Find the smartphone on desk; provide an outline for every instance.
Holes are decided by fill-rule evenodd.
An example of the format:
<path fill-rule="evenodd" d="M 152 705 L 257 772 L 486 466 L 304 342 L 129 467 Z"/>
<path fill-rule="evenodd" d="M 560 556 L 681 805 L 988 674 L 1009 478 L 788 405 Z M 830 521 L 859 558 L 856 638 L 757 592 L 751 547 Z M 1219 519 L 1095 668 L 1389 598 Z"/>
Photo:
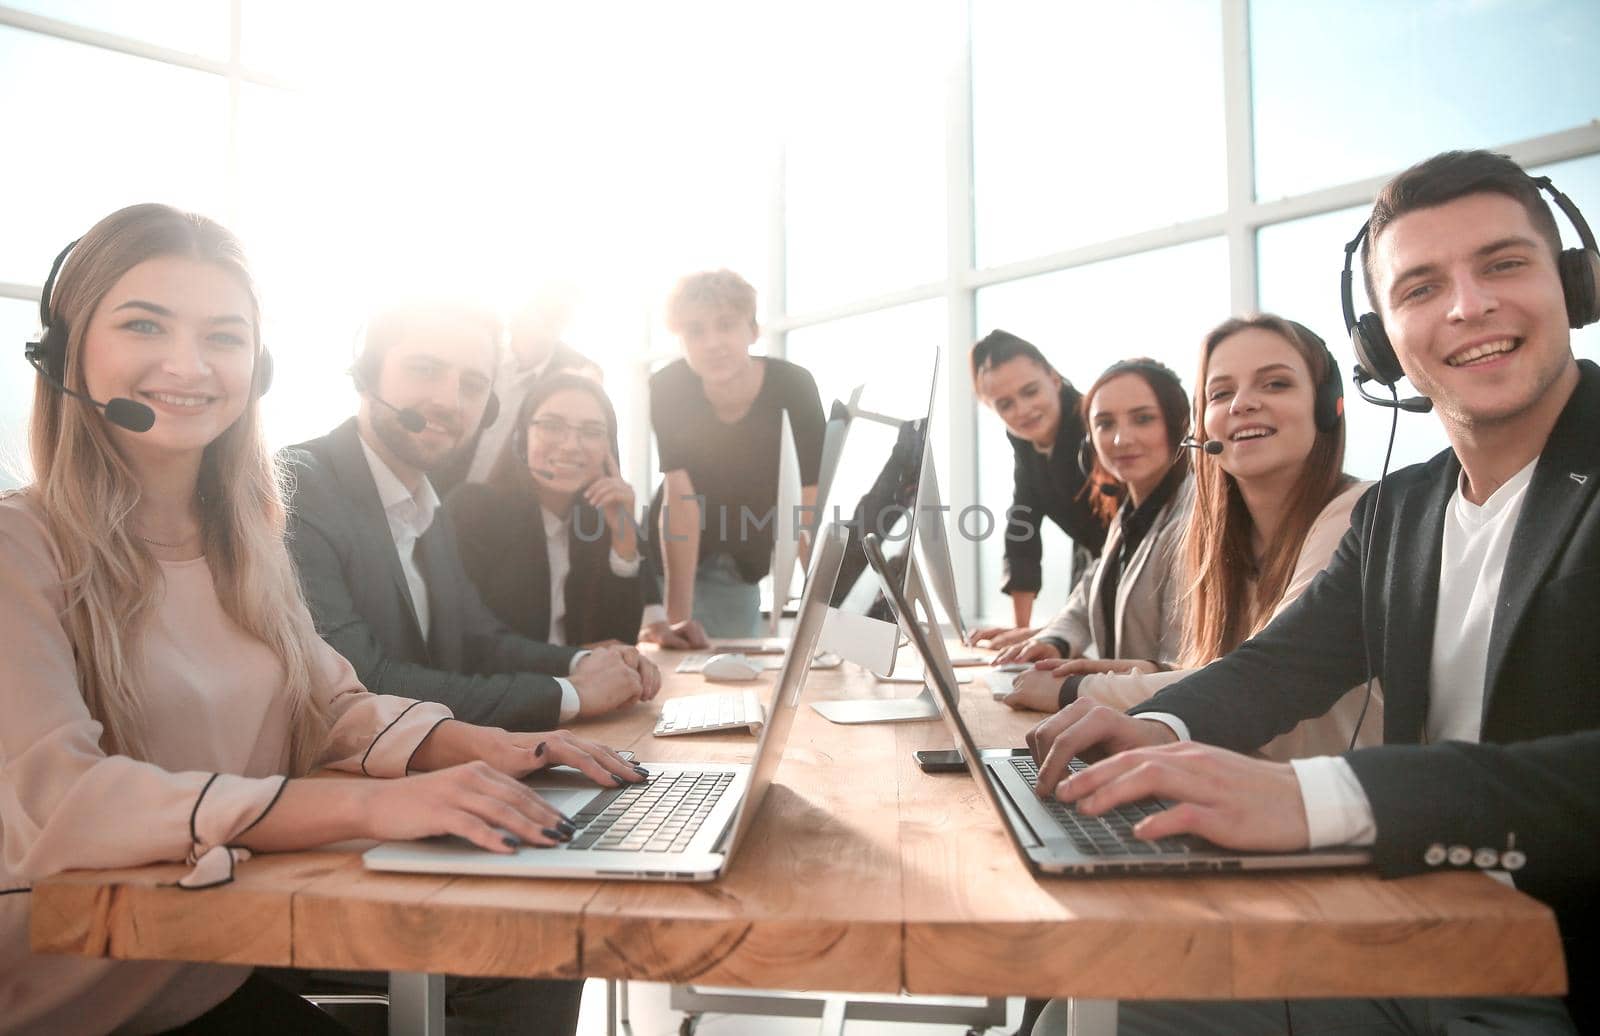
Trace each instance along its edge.
<path fill-rule="evenodd" d="M 914 750 L 914 758 L 920 768 L 926 773 L 964 772 L 967 768 L 964 758 L 959 750 L 954 748 L 941 750 Z"/>
<path fill-rule="evenodd" d="M 939 750 L 914 750 L 914 759 L 922 770 L 927 773 L 964 772 L 968 769 L 964 758 L 959 750 L 954 748 Z M 1013 756 L 1025 757 L 1031 755 L 1027 748 L 1015 748 L 1010 751 Z"/>

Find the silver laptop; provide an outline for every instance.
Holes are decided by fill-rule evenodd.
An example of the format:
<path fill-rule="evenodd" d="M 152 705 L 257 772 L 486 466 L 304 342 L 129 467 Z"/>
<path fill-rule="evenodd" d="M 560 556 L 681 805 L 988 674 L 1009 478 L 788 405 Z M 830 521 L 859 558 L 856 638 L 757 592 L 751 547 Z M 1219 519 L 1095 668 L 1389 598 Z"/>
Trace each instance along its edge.
<path fill-rule="evenodd" d="M 453 836 L 380 844 L 364 854 L 365 867 L 377 870 L 506 876 L 709 881 L 723 872 L 753 820 L 783 754 L 848 540 L 845 528 L 831 523 L 816 541 L 795 631 L 751 764 L 647 762 L 651 775 L 647 782 L 602 790 L 580 774 L 537 774 L 526 782 L 554 806 L 573 818 L 578 830 L 571 841 L 549 848 L 525 846 L 510 854 L 490 853 Z"/>
<path fill-rule="evenodd" d="M 1131 829 L 1142 818 L 1170 805 L 1155 799 L 1132 803 L 1097 817 L 1079 813 L 1073 805 L 1039 798 L 1033 790 L 1038 771 L 1026 750 L 978 749 L 959 711 L 960 692 L 941 637 L 928 635 L 896 579 L 890 578 L 876 535 L 864 536 L 863 548 L 882 583 L 900 622 L 922 659 L 941 712 L 972 776 L 1002 820 L 1012 843 L 1034 874 L 1070 876 L 1099 876 L 1122 873 L 1187 872 L 1352 867 L 1370 864 L 1370 854 L 1362 849 L 1336 848 L 1297 852 L 1251 852 L 1224 848 L 1190 835 L 1147 842 L 1133 835 Z M 921 586 L 916 589 L 924 614 L 932 621 L 933 612 Z M 1070 765 L 1075 772 L 1086 764 L 1074 758 Z"/>

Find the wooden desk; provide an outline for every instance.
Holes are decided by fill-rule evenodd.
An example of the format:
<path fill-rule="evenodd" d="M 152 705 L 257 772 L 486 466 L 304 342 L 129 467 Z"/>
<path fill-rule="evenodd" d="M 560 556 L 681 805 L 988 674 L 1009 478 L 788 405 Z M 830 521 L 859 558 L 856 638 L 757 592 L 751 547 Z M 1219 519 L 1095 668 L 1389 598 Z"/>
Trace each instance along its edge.
<path fill-rule="evenodd" d="M 232 885 L 195 893 L 169 887 L 184 868 L 174 865 L 68 874 L 37 884 L 32 897 L 32 940 L 36 950 L 102 957 L 507 976 L 606 977 L 733 987 L 1125 999 L 1431 995 L 1557 995 L 1566 987 L 1554 915 L 1539 903 L 1478 874 L 1452 872 L 1386 882 L 1366 873 L 1035 881 L 1016 857 L 985 800 L 966 774 L 924 775 L 911 759 L 913 749 L 949 747 L 943 723 L 837 727 L 803 705 L 787 753 L 755 827 L 723 880 L 706 885 L 476 878 L 368 872 L 352 850 L 259 856 L 240 867 Z M 748 736 L 651 737 L 657 704 L 577 727 L 584 735 L 634 750 L 641 759 L 749 760 L 755 744 Z M 963 697 L 980 744 L 1015 745 L 1038 715 L 1015 713 L 990 701 L 980 680 Z M 847 663 L 843 670 L 812 673 L 805 697 L 910 694 L 907 685 L 879 685 Z M 668 695 L 702 690 L 700 677 L 673 675 L 674 655 L 662 653 Z M 760 677 L 768 694 L 777 674 Z"/>

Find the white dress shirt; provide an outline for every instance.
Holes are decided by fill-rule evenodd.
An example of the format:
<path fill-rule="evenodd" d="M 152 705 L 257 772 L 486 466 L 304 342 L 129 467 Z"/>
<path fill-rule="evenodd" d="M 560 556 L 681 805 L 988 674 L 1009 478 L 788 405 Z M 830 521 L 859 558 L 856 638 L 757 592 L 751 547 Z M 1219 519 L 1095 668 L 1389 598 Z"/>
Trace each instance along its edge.
<path fill-rule="evenodd" d="M 548 635 L 550 643 L 561 645 L 567 644 L 565 625 L 566 610 L 565 584 L 571 569 L 569 536 L 570 516 L 562 516 L 540 505 L 545 534 L 549 567 L 550 615 Z M 626 579 L 636 577 L 640 568 L 640 560 L 637 552 L 632 560 L 623 560 L 613 547 L 609 553 L 609 568 L 615 576 Z M 587 534 L 588 530 L 580 530 L 580 534 Z"/>
<path fill-rule="evenodd" d="M 415 560 L 415 544 L 431 525 L 440 502 L 430 482 L 424 476 L 413 494 L 362 438 L 361 445 L 377 487 L 391 534 L 410 593 L 414 611 L 422 637 L 426 641 L 430 633 L 431 619 L 426 582 Z"/>
<path fill-rule="evenodd" d="M 416 543 L 432 524 L 441 501 L 425 475 L 413 494 L 362 438 L 361 445 L 374 479 L 408 588 L 421 635 L 426 642 L 432 627 L 426 580 L 415 560 Z M 580 701 L 576 688 L 569 679 L 555 677 L 562 696 L 559 711 L 559 722 L 567 722 L 579 713 Z M 580 651 L 572 660 L 569 674 L 588 653 Z"/>

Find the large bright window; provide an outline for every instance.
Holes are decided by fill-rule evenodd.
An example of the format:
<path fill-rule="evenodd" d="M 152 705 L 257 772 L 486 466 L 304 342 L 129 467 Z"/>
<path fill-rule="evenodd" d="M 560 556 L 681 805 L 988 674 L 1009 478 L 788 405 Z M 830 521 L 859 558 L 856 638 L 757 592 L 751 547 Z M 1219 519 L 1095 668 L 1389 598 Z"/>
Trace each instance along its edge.
<path fill-rule="evenodd" d="M 0 26 L 0 105 L 5 111 L 7 150 L 0 181 L 0 281 L 40 285 L 57 250 L 109 212 L 135 202 L 161 201 L 220 216 L 226 204 L 228 83 L 218 76 Z"/>
<path fill-rule="evenodd" d="M 912 284 L 942 279 L 946 273 L 946 82 L 957 59 L 951 31 L 954 0 L 896 0 L 884 4 L 830 2 L 806 5 L 806 16 L 791 26 L 798 35 L 785 50 L 791 57 L 787 94 L 788 139 L 785 181 L 788 309 L 797 313 L 820 309 Z"/>
<path fill-rule="evenodd" d="M 1275 199 L 1401 169 L 1440 150 L 1494 146 L 1580 126 L 1600 116 L 1600 75 L 1595 74 L 1595 55 L 1600 52 L 1600 5 L 1590 0 L 1525 0 L 1513 3 L 1441 0 L 1425 3 L 1395 3 L 1384 0 L 1258 0 L 1249 6 L 1257 197 Z"/>
<path fill-rule="evenodd" d="M 1225 150 L 1220 3 L 1216 0 L 1135 0 L 1116 4 L 1043 3 L 976 3 L 973 8 L 973 136 L 977 265 L 992 267 L 1222 211 L 1226 205 Z"/>

